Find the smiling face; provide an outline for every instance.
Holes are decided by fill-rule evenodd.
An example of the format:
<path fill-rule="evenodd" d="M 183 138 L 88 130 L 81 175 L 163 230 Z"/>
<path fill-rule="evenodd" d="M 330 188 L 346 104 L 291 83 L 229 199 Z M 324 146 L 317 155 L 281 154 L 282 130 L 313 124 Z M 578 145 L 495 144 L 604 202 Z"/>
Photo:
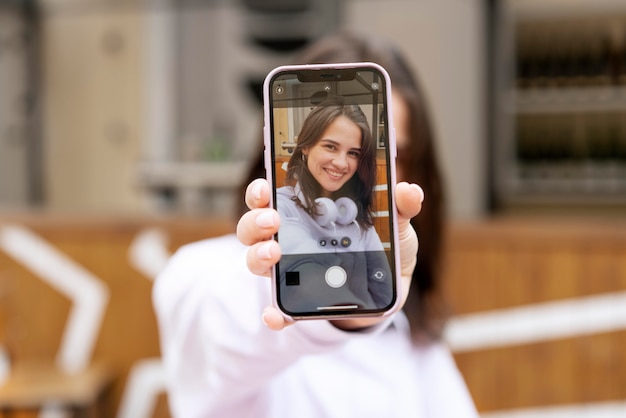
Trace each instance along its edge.
<path fill-rule="evenodd" d="M 322 188 L 323 195 L 327 197 L 332 193 L 340 189 L 354 175 L 358 168 L 361 151 L 362 139 L 361 129 L 347 117 L 342 115 L 336 118 L 324 131 L 319 141 L 309 148 L 303 149 L 302 153 L 306 156 L 308 170 Z"/>

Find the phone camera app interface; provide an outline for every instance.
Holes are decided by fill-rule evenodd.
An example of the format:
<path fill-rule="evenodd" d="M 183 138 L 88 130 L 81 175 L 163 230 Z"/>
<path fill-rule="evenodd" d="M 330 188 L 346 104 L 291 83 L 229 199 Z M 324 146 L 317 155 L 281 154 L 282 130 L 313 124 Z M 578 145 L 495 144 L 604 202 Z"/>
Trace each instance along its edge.
<path fill-rule="evenodd" d="M 387 149 L 387 115 L 384 103 L 386 94 L 384 79 L 375 69 L 345 71 L 337 74 L 324 74 L 315 69 L 281 74 L 273 80 L 271 88 L 272 148 L 276 207 L 282 219 L 277 238 L 283 253 L 277 268 L 278 300 L 284 310 L 293 314 L 314 316 L 324 312 L 370 312 L 386 310 L 395 302 L 395 274 L 391 270 L 394 249 L 391 234 L 392 223 L 389 213 L 391 205 L 387 182 L 390 161 Z"/>

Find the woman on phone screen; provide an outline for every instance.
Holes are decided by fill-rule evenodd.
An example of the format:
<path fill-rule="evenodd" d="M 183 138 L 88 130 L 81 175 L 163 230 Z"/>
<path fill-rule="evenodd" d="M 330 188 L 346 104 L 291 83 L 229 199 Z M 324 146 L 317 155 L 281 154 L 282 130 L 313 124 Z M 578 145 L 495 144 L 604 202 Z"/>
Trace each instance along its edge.
<path fill-rule="evenodd" d="M 276 189 L 276 204 L 281 220 L 278 236 L 282 251 L 280 281 L 283 307 L 292 312 L 315 312 L 321 309 L 384 309 L 393 305 L 393 280 L 386 253 L 374 225 L 373 216 L 374 187 L 376 183 L 376 148 L 366 116 L 357 104 L 345 104 L 344 98 L 329 98 L 315 107 L 305 119 L 297 139 L 297 144 L 288 162 L 285 186 Z M 341 283 L 326 283 L 325 272 L 330 268 L 340 268 L 345 274 Z M 297 287 L 286 284 L 286 273 L 298 270 L 299 277 Z"/>

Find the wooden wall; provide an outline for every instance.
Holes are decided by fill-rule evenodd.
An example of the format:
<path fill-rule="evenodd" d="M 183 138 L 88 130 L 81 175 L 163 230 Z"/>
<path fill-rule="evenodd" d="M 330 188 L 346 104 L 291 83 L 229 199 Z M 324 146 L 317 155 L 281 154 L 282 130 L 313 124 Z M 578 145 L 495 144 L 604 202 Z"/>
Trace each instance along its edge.
<path fill-rule="evenodd" d="M 444 289 L 452 314 L 447 335 L 459 366 L 482 414 L 524 408 L 626 400 L 626 330 L 617 325 L 611 328 L 553 338 L 538 337 L 494 344 L 482 341 L 478 325 L 465 326 L 464 319 L 491 317 L 509 313 L 512 308 L 533 309 L 564 301 L 583 301 L 590 297 L 620 294 L 626 290 L 626 222 L 614 220 L 594 221 L 565 220 L 555 221 L 515 219 L 451 225 L 448 231 L 448 249 Z M 116 411 L 126 383 L 128 371 L 138 360 L 159 356 L 157 328 L 151 302 L 151 281 L 128 261 L 129 248 L 140 232 L 156 227 L 169 239 L 168 250 L 173 251 L 184 243 L 233 231 L 231 220 L 215 219 L 102 218 L 0 215 L 0 231 L 8 225 L 19 225 L 28 229 L 102 280 L 110 290 L 110 299 L 93 354 L 93 361 L 106 363 L 116 375 L 110 399 L 111 411 Z M 40 360 L 54 361 L 71 305 L 67 299 L 51 288 L 25 266 L 0 250 L 0 341 L 9 347 L 16 363 Z M 459 342 L 459 327 L 476 333 L 476 345 L 468 348 Z M 153 417 L 168 418 L 166 398 L 161 395 Z M 537 330 L 544 325 L 539 320 Z"/>
<path fill-rule="evenodd" d="M 623 313 L 619 313 L 619 304 L 626 302 L 626 223 L 622 220 L 609 218 L 604 220 L 575 219 L 511 220 L 497 220 L 471 225 L 457 225 L 449 231 L 447 270 L 445 285 L 446 296 L 454 312 L 449 329 L 458 324 L 474 327 L 476 344 L 468 349 L 466 345 L 455 351 L 456 359 L 481 412 L 488 412 L 587 404 L 592 407 L 626 400 L 626 332 Z M 542 314 L 524 333 L 519 325 L 538 312 Z M 504 336 L 498 344 L 488 342 L 482 332 Z M 493 319 L 505 318 L 511 324 L 496 325 Z M 451 346 L 455 348 L 455 333 L 450 333 Z M 460 319 L 479 320 L 474 325 Z M 544 330 L 553 326 L 554 330 L 543 336 Z M 480 329 L 480 325 L 500 329 Z M 596 305 L 595 311 L 587 309 Z"/>
<path fill-rule="evenodd" d="M 17 225 L 25 227 L 103 281 L 109 291 L 109 302 L 93 354 L 93 363 L 103 363 L 113 371 L 115 378 L 109 399 L 112 404 L 111 411 L 116 411 L 126 383 L 127 374 L 134 363 L 138 360 L 160 356 L 156 323 L 151 301 L 152 281 L 129 263 L 129 248 L 140 232 L 156 227 L 166 235 L 170 252 L 185 243 L 234 231 L 233 222 L 227 219 L 147 219 L 143 218 L 123 219 L 72 217 L 26 216 L 0 216 L 0 234 L 4 227 Z M 16 365 L 32 362 L 54 362 L 72 303 L 48 285 L 22 264 L 0 250 L 0 334 L 1 340 L 9 349 Z M 167 417 L 167 403 L 161 398 L 155 411 L 155 417 Z"/>

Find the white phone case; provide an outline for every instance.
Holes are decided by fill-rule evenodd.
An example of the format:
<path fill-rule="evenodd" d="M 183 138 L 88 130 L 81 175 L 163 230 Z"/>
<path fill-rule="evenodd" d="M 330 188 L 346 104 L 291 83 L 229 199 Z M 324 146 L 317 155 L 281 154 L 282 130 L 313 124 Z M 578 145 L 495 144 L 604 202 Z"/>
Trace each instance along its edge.
<path fill-rule="evenodd" d="M 400 307 L 401 282 L 397 220 L 395 209 L 396 159 L 395 131 L 392 118 L 391 82 L 387 73 L 378 63 L 355 63 L 280 66 L 271 71 L 264 81 L 264 158 L 267 178 L 272 188 L 270 207 L 277 209 L 277 201 L 284 193 L 277 190 L 282 184 L 276 184 L 277 176 L 276 171 L 281 164 L 276 155 L 278 151 L 285 153 L 293 152 L 297 142 L 283 142 L 280 151 L 277 145 L 279 134 L 284 135 L 283 129 L 277 135 L 272 111 L 278 108 L 276 103 L 272 103 L 274 92 L 277 96 L 283 94 L 281 89 L 296 91 L 292 84 L 298 84 L 302 91 L 307 89 L 296 78 L 275 87 L 276 91 L 272 92 L 272 84 L 283 75 L 302 74 L 303 79 L 310 75 L 314 87 L 328 79 L 328 91 L 346 85 L 341 75 L 365 74 L 374 73 L 383 82 L 385 103 L 369 102 L 360 106 L 371 110 L 371 130 L 376 129 L 376 155 L 385 155 L 387 184 L 376 184 L 375 191 L 384 193 L 388 207 L 377 212 L 377 217 L 390 217 L 385 222 L 388 227 L 389 236 L 383 247 L 390 269 L 378 268 L 371 259 L 380 261 L 380 251 L 351 251 L 352 246 L 366 234 L 343 233 L 335 236 L 333 231 L 348 231 L 352 226 L 350 213 L 357 210 L 346 200 L 319 199 L 318 206 L 326 218 L 316 217 L 314 223 L 305 217 L 285 219 L 281 216 L 281 228 L 286 228 L 290 221 L 296 232 L 289 234 L 279 232 L 275 237 L 283 250 L 283 257 L 272 271 L 272 291 L 273 303 L 289 321 L 304 319 L 329 319 L 372 316 L 388 316 Z M 369 289 L 375 286 L 391 287 L 393 293 L 390 299 L 386 292 L 383 305 L 389 301 L 383 308 L 356 296 L 356 280 L 367 280 Z M 353 256 L 350 261 L 360 269 L 362 265 L 358 260 L 366 260 L 367 279 L 356 278 L 346 273 L 345 260 Z M 293 253 L 297 247 L 307 248 L 306 241 L 315 242 L 320 251 L 306 251 Z M 293 305 L 312 306 L 301 311 L 286 308 L 286 301 L 289 297 L 296 301 Z M 293 136 L 297 118 L 289 116 L 284 128 Z M 283 274 L 279 274 L 288 257 L 291 261 L 289 265 L 294 267 Z M 297 113 L 292 110 L 306 107 L 299 105 L 292 107 L 286 107 L 282 114 Z M 374 91 L 372 97 L 379 97 L 374 81 L 369 87 L 362 81 L 363 85 Z M 315 232 L 307 233 L 307 225 L 315 223 Z M 331 260 L 334 255 L 340 260 L 335 266 Z M 296 97 L 289 99 L 287 95 L 285 101 L 303 100 Z M 352 100 L 347 94 L 335 96 Z M 324 263 L 319 260 L 318 254 L 324 254 Z M 334 246 L 334 252 L 322 252 Z M 298 262 L 297 257 L 310 260 Z M 297 187 L 293 187 L 294 192 L 301 192 Z M 348 301 L 343 305 L 335 301 Z M 325 87 L 319 92 L 322 97 Z M 298 210 L 290 207 L 292 213 Z M 384 114 L 378 114 L 380 108 Z"/>

